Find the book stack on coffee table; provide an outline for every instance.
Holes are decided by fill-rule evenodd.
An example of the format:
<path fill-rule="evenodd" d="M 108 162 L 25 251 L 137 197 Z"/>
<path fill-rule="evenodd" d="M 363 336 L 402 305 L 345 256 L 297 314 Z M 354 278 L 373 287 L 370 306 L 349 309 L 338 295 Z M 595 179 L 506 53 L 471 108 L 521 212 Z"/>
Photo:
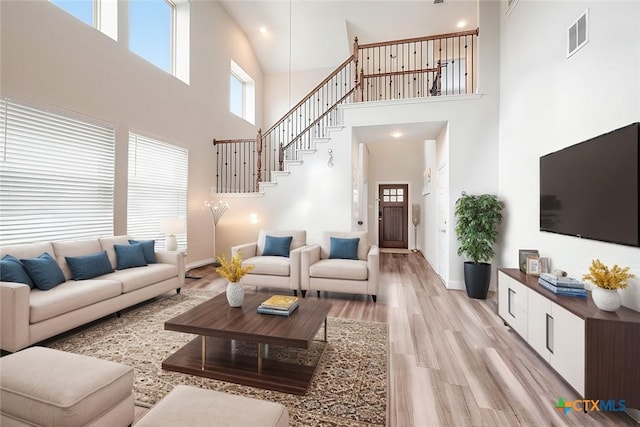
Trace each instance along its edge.
<path fill-rule="evenodd" d="M 261 303 L 257 309 L 257 313 L 285 316 L 291 315 L 298 307 L 298 298 L 293 296 L 277 295 L 273 295 L 262 303 Z"/>
<path fill-rule="evenodd" d="M 540 276 L 538 281 L 541 286 L 559 296 L 569 296 L 586 298 L 587 294 L 584 283 L 569 277 L 558 277 L 549 273 L 542 273 Z"/>

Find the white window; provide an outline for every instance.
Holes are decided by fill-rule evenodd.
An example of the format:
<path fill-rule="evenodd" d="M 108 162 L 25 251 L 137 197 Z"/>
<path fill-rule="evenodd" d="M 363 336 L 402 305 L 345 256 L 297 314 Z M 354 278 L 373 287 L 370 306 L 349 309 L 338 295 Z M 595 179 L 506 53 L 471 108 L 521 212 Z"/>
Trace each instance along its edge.
<path fill-rule="evenodd" d="M 49 0 L 54 4 L 89 25 L 94 27 L 115 40 L 117 40 L 117 8 L 118 0 Z"/>
<path fill-rule="evenodd" d="M 129 5 L 129 44 L 130 50 L 168 73 L 173 74 L 174 70 L 174 38 L 175 16 L 175 5 L 172 1 L 164 0 L 130 0 Z"/>
<path fill-rule="evenodd" d="M 129 0 L 129 47 L 131 51 L 168 73 L 170 73 L 189 85 L 190 17 L 190 5 L 188 0 Z"/>
<path fill-rule="evenodd" d="M 188 159 L 188 149 L 146 137 L 130 132 L 129 137 L 128 187 L 127 234 L 137 239 L 155 239 L 158 243 L 166 241 L 160 225 L 167 220 L 180 219 L 185 220 L 187 211 Z M 179 251 L 187 248 L 186 230 L 176 235 Z M 163 247 L 163 244 L 157 244 L 156 247 Z"/>
<path fill-rule="evenodd" d="M 255 125 L 255 81 L 240 67 L 233 61 L 231 61 L 230 82 L 230 111 L 234 114 L 244 119 L 250 123 Z"/>
<path fill-rule="evenodd" d="M 115 137 L 114 128 L 30 107 L 2 98 L 0 107 L 0 245 L 67 239 L 93 238 L 113 234 L 114 155 Z"/>

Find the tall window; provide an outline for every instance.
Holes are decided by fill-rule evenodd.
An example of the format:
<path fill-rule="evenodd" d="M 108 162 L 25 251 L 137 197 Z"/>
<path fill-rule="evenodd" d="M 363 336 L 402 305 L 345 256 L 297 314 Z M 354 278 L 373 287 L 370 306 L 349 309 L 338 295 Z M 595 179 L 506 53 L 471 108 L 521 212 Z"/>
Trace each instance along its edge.
<path fill-rule="evenodd" d="M 0 99 L 0 245 L 67 239 L 93 238 L 113 234 L 114 157 L 115 135 L 112 128 L 22 105 L 6 99 Z"/>
<path fill-rule="evenodd" d="M 137 239 L 152 239 L 162 242 L 166 241 L 161 229 L 163 221 L 178 218 L 186 219 L 187 209 L 188 157 L 188 149 L 146 137 L 130 132 L 129 137 L 127 234 Z M 186 249 L 187 244 L 186 233 L 176 234 L 179 250 Z"/>
<path fill-rule="evenodd" d="M 230 111 L 234 114 L 240 117 L 244 117 L 244 110 L 245 84 L 236 74 L 232 72 L 230 76 Z"/>
<path fill-rule="evenodd" d="M 246 72 L 233 61 L 231 61 L 230 82 L 230 111 L 234 114 L 244 119 L 252 124 L 255 124 L 255 82 Z"/>
<path fill-rule="evenodd" d="M 49 1 L 87 24 L 94 27 L 107 35 L 117 41 L 117 0 L 51 0 Z"/>
<path fill-rule="evenodd" d="M 176 17 L 176 7 L 174 1 L 164 0 L 130 0 L 129 5 L 129 13 L 130 31 L 129 36 L 130 50 L 170 74 L 174 73 L 175 55 L 174 57 L 175 38 L 174 33 Z"/>

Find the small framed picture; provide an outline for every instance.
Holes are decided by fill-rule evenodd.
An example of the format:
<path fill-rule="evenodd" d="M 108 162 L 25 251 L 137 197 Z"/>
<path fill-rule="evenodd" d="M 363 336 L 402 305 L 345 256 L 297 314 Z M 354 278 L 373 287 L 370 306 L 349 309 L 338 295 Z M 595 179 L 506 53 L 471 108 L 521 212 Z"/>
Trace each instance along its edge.
<path fill-rule="evenodd" d="M 528 256 L 526 262 L 526 274 L 535 276 L 539 276 L 540 274 L 540 258 L 535 256 Z"/>
<path fill-rule="evenodd" d="M 539 263 L 540 273 L 550 273 L 550 259 L 546 257 L 540 257 L 539 259 Z"/>
<path fill-rule="evenodd" d="M 520 249 L 519 252 L 519 269 L 524 273 L 526 273 L 527 269 L 527 257 L 530 256 L 539 257 L 539 253 L 538 250 L 532 249 Z"/>

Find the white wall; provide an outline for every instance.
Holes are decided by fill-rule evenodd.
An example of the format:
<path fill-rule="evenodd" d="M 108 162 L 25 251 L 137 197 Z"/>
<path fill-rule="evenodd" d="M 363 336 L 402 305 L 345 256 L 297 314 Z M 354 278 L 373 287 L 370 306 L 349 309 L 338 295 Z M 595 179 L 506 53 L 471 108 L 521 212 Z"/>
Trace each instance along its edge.
<path fill-rule="evenodd" d="M 552 268 L 559 268 L 578 278 L 587 272 L 592 259 L 599 258 L 607 265 L 617 264 L 631 267 L 633 273 L 640 277 L 640 249 L 552 234 L 539 231 L 539 157 L 546 154 L 640 120 L 640 50 L 637 45 L 640 35 L 640 3 L 636 1 L 564 1 L 544 2 L 520 0 L 510 15 L 502 17 L 499 176 L 500 197 L 506 201 L 505 234 L 503 249 L 499 257 L 499 264 L 506 267 L 516 267 L 518 248 L 538 248 L 542 256 L 551 257 Z M 566 58 L 566 30 L 588 7 L 589 11 L 589 42 L 571 58 Z M 640 311 L 640 279 L 636 278 L 631 288 L 623 292 L 623 304 Z M 594 209 L 606 209 L 606 200 L 594 201 Z"/>
<path fill-rule="evenodd" d="M 189 148 L 188 239 L 188 262 L 212 257 L 211 220 L 201 208 L 203 201 L 208 199 L 216 176 L 212 138 L 253 137 L 257 128 L 229 113 L 229 69 L 231 58 L 256 80 L 257 104 L 256 123 L 262 124 L 262 102 L 263 82 L 262 73 L 247 39 L 215 1 L 191 1 L 191 67 L 190 86 L 157 68 L 128 50 L 128 2 L 119 2 L 119 36 L 117 42 L 80 21 L 46 0 L 2 1 L 1 6 L 1 94 L 19 101 L 53 106 L 57 110 L 77 112 L 112 124 L 116 129 L 115 233 L 126 233 L 127 193 L 127 154 L 128 132 L 133 131 Z"/>
<path fill-rule="evenodd" d="M 264 118 L 265 130 L 273 125 L 296 104 L 329 75 L 335 70 L 335 68 L 323 69 L 325 68 L 288 73 L 278 73 L 265 75 L 264 80 L 265 89 L 264 92 Z"/>

